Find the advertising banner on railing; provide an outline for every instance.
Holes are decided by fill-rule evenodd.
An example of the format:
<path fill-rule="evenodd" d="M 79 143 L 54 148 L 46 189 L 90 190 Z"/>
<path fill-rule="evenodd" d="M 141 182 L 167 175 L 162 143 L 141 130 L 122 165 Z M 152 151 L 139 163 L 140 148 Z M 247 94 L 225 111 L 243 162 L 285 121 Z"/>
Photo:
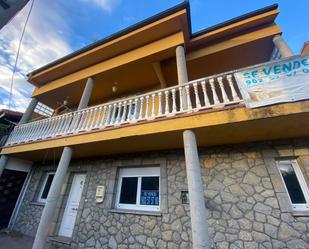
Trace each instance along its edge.
<path fill-rule="evenodd" d="M 287 59 L 273 62 L 254 67 L 235 73 L 234 76 L 245 102 L 247 108 L 252 108 L 285 102 L 292 102 L 305 99 L 309 99 L 309 55 L 303 56 L 294 56 Z"/>

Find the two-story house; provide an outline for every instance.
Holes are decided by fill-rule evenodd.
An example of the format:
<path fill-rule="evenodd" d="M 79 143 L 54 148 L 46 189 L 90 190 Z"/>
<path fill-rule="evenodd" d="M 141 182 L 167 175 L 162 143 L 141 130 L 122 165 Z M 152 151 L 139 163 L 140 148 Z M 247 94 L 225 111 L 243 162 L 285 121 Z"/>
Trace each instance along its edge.
<path fill-rule="evenodd" d="M 31 101 L 20 122 L 15 128 L 1 152 L 0 171 L 18 159 L 19 167 L 32 165 L 10 221 L 10 229 L 35 237 L 33 248 L 42 249 L 48 240 L 68 248 L 309 248 L 309 193 L 308 188 L 309 166 L 309 107 L 308 94 L 301 85 L 309 80 L 309 68 L 308 55 L 293 55 L 281 36 L 282 30 L 274 21 L 279 13 L 277 4 L 235 18 L 192 34 L 189 3 L 187 1 L 68 55 L 30 73 L 28 81 L 35 86 Z M 57 111 L 50 117 L 32 122 L 32 113 L 39 101 Z"/>

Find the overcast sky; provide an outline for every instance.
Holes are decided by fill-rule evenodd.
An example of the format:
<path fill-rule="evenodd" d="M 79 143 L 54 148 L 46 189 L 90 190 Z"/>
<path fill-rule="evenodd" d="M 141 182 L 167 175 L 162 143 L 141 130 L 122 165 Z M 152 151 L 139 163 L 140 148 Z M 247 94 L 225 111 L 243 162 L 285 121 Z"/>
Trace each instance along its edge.
<path fill-rule="evenodd" d="M 35 0 L 34 6 L 29 21 L 23 41 L 14 82 L 12 104 L 12 109 L 23 111 L 27 105 L 33 89 L 31 85 L 26 83 L 26 74 L 35 69 L 91 43 L 95 40 L 101 39 L 113 33 L 175 5 L 181 2 L 176 0 L 57 0 Z M 246 13 L 275 3 L 274 1 L 266 0 L 253 1 L 235 0 L 231 1 L 225 0 L 190 0 L 193 32 L 216 24 Z M 30 3 L 7 25 L 0 32 L 0 108 L 7 108 L 10 84 L 15 57 L 23 25 L 30 7 Z M 304 41 L 309 40 L 308 16 L 309 0 L 278 0 L 280 13 L 277 22 L 283 30 L 283 35 L 295 54 L 299 53 Z"/>

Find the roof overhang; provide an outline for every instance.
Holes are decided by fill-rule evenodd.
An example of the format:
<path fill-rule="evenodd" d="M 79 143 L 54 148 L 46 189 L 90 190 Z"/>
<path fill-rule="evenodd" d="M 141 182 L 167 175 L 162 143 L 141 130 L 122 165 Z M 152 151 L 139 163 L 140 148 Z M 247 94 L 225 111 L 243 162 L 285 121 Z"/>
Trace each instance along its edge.
<path fill-rule="evenodd" d="M 275 19 L 278 14 L 278 5 L 276 4 L 238 17 L 206 29 L 200 31 L 192 34 L 191 27 L 190 7 L 188 0 L 178 5 L 132 26 L 106 38 L 98 41 L 36 70 L 28 75 L 28 81 L 39 88 L 46 84 L 72 74 L 82 69 L 85 69 L 97 64 L 133 50 L 177 33 L 182 32 L 183 34 L 185 46 L 190 50 L 195 49 L 206 43 L 210 44 L 226 37 L 230 37 L 262 26 L 274 24 Z"/>

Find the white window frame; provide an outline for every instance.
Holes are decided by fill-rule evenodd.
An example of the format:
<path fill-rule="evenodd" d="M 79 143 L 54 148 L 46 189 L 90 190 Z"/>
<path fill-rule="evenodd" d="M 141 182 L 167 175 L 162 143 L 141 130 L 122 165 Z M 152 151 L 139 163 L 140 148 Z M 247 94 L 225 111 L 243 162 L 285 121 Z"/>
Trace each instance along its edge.
<path fill-rule="evenodd" d="M 145 211 L 160 211 L 161 199 L 161 190 L 160 167 L 142 167 L 138 168 L 122 168 L 119 170 L 118 181 L 115 208 L 120 209 L 136 210 Z M 138 203 L 140 203 L 141 185 L 141 178 L 143 177 L 159 177 L 159 204 L 158 206 L 150 205 L 142 205 Z M 137 189 L 136 204 L 126 204 L 120 203 L 120 194 L 122 183 L 123 176 L 124 177 L 136 177 L 138 178 Z"/>
<path fill-rule="evenodd" d="M 286 192 L 288 196 L 293 210 L 296 211 L 309 211 L 309 191 L 308 186 L 306 182 L 302 172 L 297 162 L 298 161 L 294 159 L 292 160 L 283 160 L 277 161 L 277 165 L 281 179 L 282 179 Z M 293 204 L 291 198 L 284 180 L 280 169 L 280 165 L 286 165 L 284 164 L 292 165 L 293 168 L 295 172 L 296 177 L 299 183 L 301 189 L 305 198 L 306 202 L 305 204 Z"/>
<path fill-rule="evenodd" d="M 48 198 L 41 198 L 42 195 L 44 190 L 49 176 L 51 175 L 55 175 L 55 172 L 46 172 L 44 176 L 44 179 L 42 183 L 38 197 L 38 202 L 46 203 L 47 199 Z"/>

